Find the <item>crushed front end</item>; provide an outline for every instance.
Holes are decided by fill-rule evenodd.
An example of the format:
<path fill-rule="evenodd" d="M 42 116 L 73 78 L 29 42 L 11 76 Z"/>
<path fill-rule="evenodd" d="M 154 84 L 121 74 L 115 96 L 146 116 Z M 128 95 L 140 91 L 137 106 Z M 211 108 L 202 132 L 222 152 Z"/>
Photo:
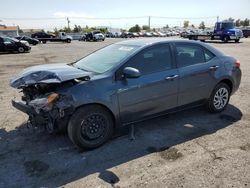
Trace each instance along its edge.
<path fill-rule="evenodd" d="M 23 94 L 20 101 L 12 100 L 12 105 L 19 110 L 29 115 L 28 124 L 35 127 L 45 126 L 50 133 L 60 130 L 65 130 L 67 126 L 70 115 L 74 113 L 74 101 L 72 98 L 71 94 L 68 93 L 68 88 L 69 88 L 81 82 L 90 80 L 90 73 L 78 69 L 70 64 L 50 64 L 46 65 L 40 65 L 31 67 L 26 69 L 10 81 L 10 86 L 17 89 L 20 89 Z"/>
<path fill-rule="evenodd" d="M 29 86 L 22 88 L 23 95 L 20 101 L 12 100 L 12 105 L 19 110 L 29 115 L 28 125 L 34 127 L 39 127 L 44 126 L 49 133 L 57 132 L 58 131 L 62 131 L 66 129 L 67 125 L 70 115 L 74 112 L 74 108 L 72 104 L 72 98 L 66 94 L 59 93 L 58 90 L 61 87 L 60 84 L 37 84 Z"/>

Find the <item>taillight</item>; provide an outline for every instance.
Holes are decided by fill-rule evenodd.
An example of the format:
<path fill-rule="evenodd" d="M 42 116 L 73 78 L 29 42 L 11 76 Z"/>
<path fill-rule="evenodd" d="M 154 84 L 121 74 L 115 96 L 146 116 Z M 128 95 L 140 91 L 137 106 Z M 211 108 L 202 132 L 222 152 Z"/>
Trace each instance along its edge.
<path fill-rule="evenodd" d="M 240 62 L 241 61 L 237 60 L 235 62 L 235 67 L 240 68 Z"/>

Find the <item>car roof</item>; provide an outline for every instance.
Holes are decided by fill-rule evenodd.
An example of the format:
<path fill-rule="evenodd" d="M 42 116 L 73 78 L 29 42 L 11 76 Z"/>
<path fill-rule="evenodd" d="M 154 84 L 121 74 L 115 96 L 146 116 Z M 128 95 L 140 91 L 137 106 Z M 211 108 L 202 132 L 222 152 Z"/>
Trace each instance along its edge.
<path fill-rule="evenodd" d="M 176 43 L 178 42 L 193 43 L 197 44 L 198 42 L 200 45 L 200 42 L 192 41 L 184 39 L 177 39 L 161 38 L 150 38 L 144 39 L 144 38 L 142 39 L 133 39 L 125 40 L 117 43 L 115 44 L 130 45 L 138 46 L 142 47 L 156 44 L 161 43 L 166 43 L 171 42 Z"/>
<path fill-rule="evenodd" d="M 193 44 L 197 44 L 202 46 L 207 49 L 213 53 L 217 56 L 223 56 L 224 54 L 220 51 L 208 44 L 198 41 L 183 39 L 178 39 L 160 38 L 150 38 L 144 39 L 145 38 L 141 39 L 131 39 L 125 40 L 117 43 L 115 44 L 125 45 L 138 46 L 141 48 L 148 47 L 146 46 L 151 46 L 157 44 L 172 43 L 180 43 Z"/>

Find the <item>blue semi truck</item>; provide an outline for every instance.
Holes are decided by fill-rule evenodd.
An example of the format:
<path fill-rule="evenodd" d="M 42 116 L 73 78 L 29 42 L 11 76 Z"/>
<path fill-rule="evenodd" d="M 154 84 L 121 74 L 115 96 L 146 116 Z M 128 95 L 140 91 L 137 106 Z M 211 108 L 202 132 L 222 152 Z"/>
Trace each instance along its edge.
<path fill-rule="evenodd" d="M 199 40 L 204 42 L 206 40 L 220 40 L 226 43 L 229 41 L 235 41 L 236 43 L 240 41 L 240 37 L 241 39 L 243 36 L 243 32 L 239 29 L 235 28 L 235 26 L 233 22 L 227 21 L 224 21 L 220 22 L 216 22 L 215 25 L 214 30 L 213 32 L 199 33 L 193 33 L 186 36 L 188 38 L 191 40 Z"/>

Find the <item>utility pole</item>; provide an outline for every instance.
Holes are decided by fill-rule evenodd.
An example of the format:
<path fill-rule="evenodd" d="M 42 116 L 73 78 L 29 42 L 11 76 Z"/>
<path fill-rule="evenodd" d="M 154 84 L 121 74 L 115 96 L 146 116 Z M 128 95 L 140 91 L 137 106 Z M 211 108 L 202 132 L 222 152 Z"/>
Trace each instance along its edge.
<path fill-rule="evenodd" d="M 148 25 L 150 31 L 151 24 L 150 21 L 151 23 L 151 17 L 149 15 L 148 20 Z"/>
<path fill-rule="evenodd" d="M 219 16 L 217 16 L 217 22 L 219 22 Z"/>
<path fill-rule="evenodd" d="M 70 24 L 69 26 L 70 22 L 70 21 L 68 17 L 66 18 L 67 22 L 69 31 L 70 29 Z"/>

